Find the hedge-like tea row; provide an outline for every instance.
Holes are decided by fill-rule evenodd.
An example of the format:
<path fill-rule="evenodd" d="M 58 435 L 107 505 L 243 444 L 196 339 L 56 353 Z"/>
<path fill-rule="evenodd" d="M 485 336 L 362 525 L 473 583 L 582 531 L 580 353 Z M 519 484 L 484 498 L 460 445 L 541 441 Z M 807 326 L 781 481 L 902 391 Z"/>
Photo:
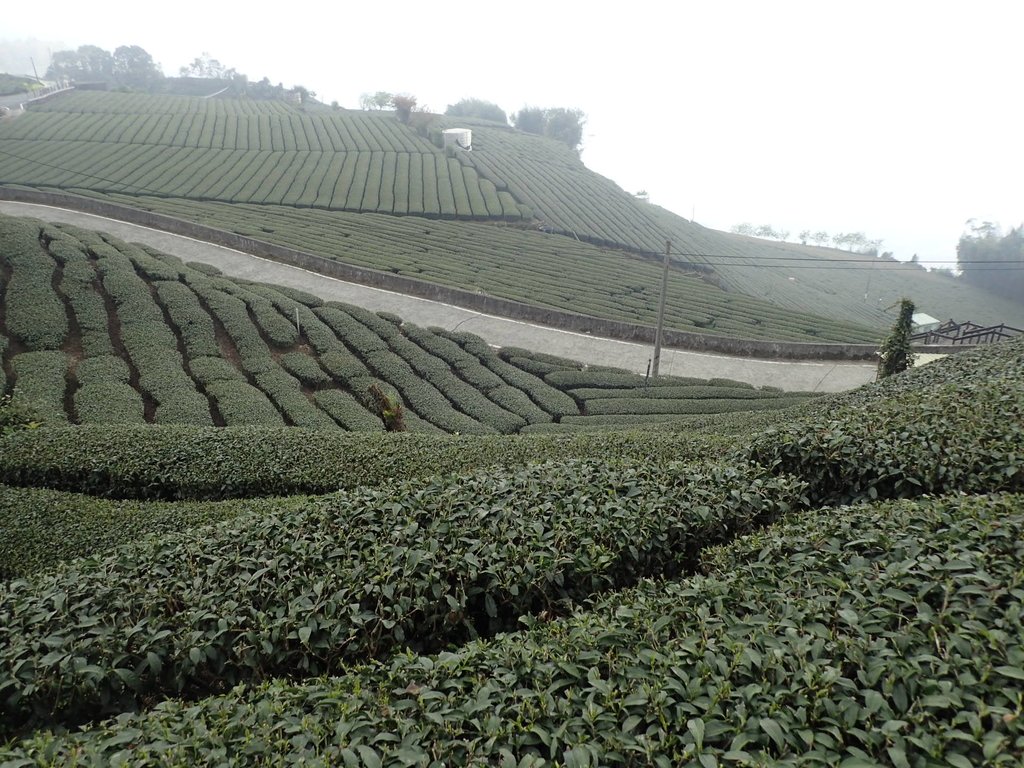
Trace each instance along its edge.
<path fill-rule="evenodd" d="M 72 736 L 38 734 L 0 756 L 34 764 L 204 764 L 222 761 L 225 752 L 246 765 L 519 765 L 882 766 L 1015 768 L 1024 757 L 1024 723 L 1019 695 L 1024 673 L 1024 623 L 1020 619 L 1020 564 L 1024 557 L 1024 496 L 924 500 L 810 512 L 706 554 L 705 574 L 671 582 L 649 582 L 603 600 L 586 613 L 435 656 L 400 654 L 387 662 L 299 685 L 280 681 L 193 703 L 173 703 Z"/>
<path fill-rule="evenodd" d="M 185 371 L 176 336 L 166 324 L 162 310 L 151 295 L 145 282 L 135 271 L 130 259 L 111 244 L 94 242 L 89 244 L 90 251 L 97 256 L 97 268 L 102 278 L 103 287 L 115 304 L 120 324 L 120 335 L 125 348 L 139 374 L 139 386 L 156 401 L 155 415 L 157 423 L 183 423 L 206 425 L 212 423 L 208 399 L 197 391 L 194 382 Z"/>
<path fill-rule="evenodd" d="M 653 469 L 630 469 L 599 462 L 565 462 L 485 475 L 457 476 L 347 492 L 291 510 L 239 517 L 222 526 L 158 540 L 93 561 L 80 561 L 59 572 L 0 586 L 0 720 L 8 730 L 25 722 L 68 724 L 136 708 L 156 697 L 210 695 L 239 682 L 274 676 L 307 676 L 334 672 L 343 664 L 384 656 L 405 645 L 428 652 L 481 635 L 516 629 L 520 616 L 562 612 L 572 600 L 631 584 L 643 576 L 674 575 L 693 567 L 700 549 L 775 518 L 800 503 L 802 484 L 786 478 L 764 479 L 760 470 L 711 465 L 700 469 L 669 463 Z"/>
<path fill-rule="evenodd" d="M 0 486 L 0 529 L 5 533 L 0 539 L 0 582 L 42 571 L 52 570 L 63 562 L 92 555 L 103 555 L 118 546 L 135 543 L 151 535 L 174 533 L 244 514 L 269 514 L 306 503 L 302 496 L 242 501 L 201 502 L 147 502 L 108 500 L 77 494 L 41 489 L 27 489 Z"/>
<path fill-rule="evenodd" d="M 79 422 L 83 424 L 144 424 L 144 406 L 141 396 L 130 384 L 130 370 L 122 358 L 109 355 L 95 357 L 88 357 L 79 361 L 74 374 L 80 386 L 74 393 L 74 409 Z"/>
<path fill-rule="evenodd" d="M 69 331 L 64 303 L 54 290 L 52 284 L 57 266 L 42 248 L 39 241 L 40 228 L 37 222 L 0 216 L 0 257 L 11 269 L 10 277 L 4 293 L 6 327 L 9 334 L 20 341 L 28 351 L 60 350 Z"/>
<path fill-rule="evenodd" d="M 589 415 L 655 415 L 660 414 L 673 415 L 718 413 L 761 410 L 781 409 L 806 402 L 806 398 L 793 398 L 772 396 L 767 398 L 711 399 L 698 398 L 694 399 L 646 398 L 648 397 L 632 398 L 619 397 L 591 399 L 586 401 L 586 409 Z"/>
<path fill-rule="evenodd" d="M 70 361 L 69 357 L 63 352 L 57 351 L 22 352 L 11 359 L 11 367 L 16 377 L 16 381 L 12 396 L 16 405 L 30 410 L 39 418 L 51 424 L 59 425 L 68 423 L 64 405 L 66 387 L 66 377 Z"/>
<path fill-rule="evenodd" d="M 778 472 L 798 476 L 809 482 L 811 496 L 819 505 L 867 499 L 912 497 L 923 493 L 976 492 L 1024 489 L 1024 339 L 995 345 L 996 349 L 964 354 L 946 365 L 893 385 L 867 388 L 846 398 L 825 398 L 814 406 L 815 415 L 764 432 L 740 456 Z"/>
<path fill-rule="evenodd" d="M 355 432 L 380 432 L 383 428 L 383 424 L 380 418 L 371 413 L 352 395 L 344 390 L 336 389 L 325 389 L 317 392 L 314 396 L 317 405 L 341 426 L 347 430 Z"/>
<path fill-rule="evenodd" d="M 656 379 L 645 380 L 644 376 L 631 373 L 599 368 L 589 368 L 585 370 L 555 370 L 544 375 L 544 379 L 550 384 L 563 390 L 575 390 L 585 388 L 613 389 L 647 387 L 651 388 L 685 386 L 689 384 L 697 384 L 713 386 L 733 386 L 750 390 L 752 386 L 726 380 L 704 380 L 681 377 L 662 376 Z"/>
<path fill-rule="evenodd" d="M 469 353 L 476 356 L 490 370 L 499 376 L 513 388 L 525 392 L 538 407 L 551 416 L 561 416 L 580 413 L 576 403 L 570 396 L 546 383 L 541 376 L 536 375 L 528 370 L 517 367 L 494 353 L 483 339 L 473 334 L 462 332 L 457 333 L 443 332 L 441 335 L 454 341 Z"/>
<path fill-rule="evenodd" d="M 815 396 L 813 393 L 798 393 L 759 389 L 736 386 L 710 386 L 695 383 L 686 385 L 659 385 L 622 388 L 611 388 L 589 387 L 570 389 L 569 394 L 576 398 L 583 400 L 618 398 L 637 399 L 641 398 L 660 399 L 737 399 L 741 400 L 772 399 L 784 394 L 788 397 L 800 396 L 805 397 Z"/>
<path fill-rule="evenodd" d="M 461 472 L 492 466 L 517 466 L 531 462 L 585 456 L 593 458 L 658 461 L 711 458 L 734 450 L 730 441 L 710 435 L 688 436 L 675 434 L 543 437 L 422 435 L 397 433 L 372 435 L 284 428 L 260 429 L 252 427 L 192 428 L 184 426 L 100 427 L 85 425 L 73 428 L 34 430 L 7 437 L 0 455 L 0 481 L 9 485 L 43 487 L 114 497 L 148 499 L 212 499 L 304 493 L 326 493 L 342 488 L 384 483 L 394 478 L 420 477 L 441 472 Z M 378 419 L 366 425 L 378 431 L 383 427 Z M 413 433 L 412 421 L 407 413 L 407 425 Z"/>
<path fill-rule="evenodd" d="M 156 281 L 155 286 L 159 300 L 181 337 L 186 351 L 186 355 L 190 360 L 199 357 L 219 357 L 220 351 L 212 318 L 202 307 L 198 297 L 188 286 L 176 281 Z"/>

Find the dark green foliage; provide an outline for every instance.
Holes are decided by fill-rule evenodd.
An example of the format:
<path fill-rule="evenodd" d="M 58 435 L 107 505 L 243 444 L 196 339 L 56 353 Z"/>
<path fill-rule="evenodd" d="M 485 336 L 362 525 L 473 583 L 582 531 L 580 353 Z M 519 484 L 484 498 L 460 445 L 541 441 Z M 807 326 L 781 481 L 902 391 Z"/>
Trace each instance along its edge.
<path fill-rule="evenodd" d="M 336 389 L 326 389 L 316 393 L 314 397 L 317 404 L 323 410 L 345 429 L 355 432 L 380 432 L 383 428 L 383 424 L 380 418 L 372 413 L 356 398 L 348 392 Z"/>
<path fill-rule="evenodd" d="M 881 379 L 904 371 L 913 365 L 914 356 L 912 351 L 910 338 L 913 331 L 913 323 L 912 319 L 915 308 L 913 302 L 908 299 L 901 299 L 898 318 L 889 334 L 883 341 L 878 352 L 879 360 L 878 365 L 877 378 Z"/>
<path fill-rule="evenodd" d="M 204 386 L 216 381 L 245 381 L 245 375 L 229 362 L 221 357 L 202 357 L 190 360 L 190 369 L 197 382 Z"/>
<path fill-rule="evenodd" d="M 329 384 L 332 380 L 317 361 L 317 360 L 308 354 L 300 352 L 290 352 L 281 356 L 279 361 L 282 367 L 294 376 L 306 386 L 315 387 Z"/>
<path fill-rule="evenodd" d="M 0 719 L 8 729 L 26 720 L 69 724 L 134 708 L 155 697 L 213 694 L 239 682 L 283 675 L 308 676 L 336 671 L 342 664 L 385 655 L 402 646 L 427 651 L 517 627 L 520 615 L 561 612 L 574 600 L 630 584 L 644 576 L 674 575 L 693 567 L 701 547 L 726 540 L 789 511 L 799 500 L 800 484 L 786 479 L 764 479 L 758 470 L 711 466 L 702 470 L 669 463 L 653 470 L 617 468 L 599 462 L 568 462 L 491 475 L 473 475 L 349 492 L 290 511 L 239 517 L 222 526 L 151 541 L 94 562 L 79 562 L 56 574 L 8 584 L 0 594 Z M 35 650 L 44 640 L 55 651 L 40 658 Z"/>
<path fill-rule="evenodd" d="M 114 246 L 120 242 L 112 239 L 110 244 L 89 247 L 98 256 L 97 265 L 104 289 L 112 298 L 119 319 L 121 340 L 139 375 L 139 387 L 156 401 L 155 416 L 157 423 L 187 423 L 201 425 L 211 423 L 208 399 L 196 391 L 194 381 L 185 373 L 176 335 L 166 324 L 162 310 L 149 291 L 147 285 L 135 271 L 130 259 Z"/>
<path fill-rule="evenodd" d="M 401 432 L 405 431 L 403 406 L 396 396 L 388 393 L 377 381 L 367 388 L 366 397 L 370 410 L 379 418 L 388 432 Z"/>
<path fill-rule="evenodd" d="M 23 344 L 28 351 L 57 350 L 61 348 L 68 332 L 67 316 L 64 304 L 54 290 L 52 285 L 57 265 L 46 253 L 39 242 L 40 226 L 30 220 L 0 217 L 0 257 L 11 269 L 10 279 L 4 290 L 5 318 L 8 333 Z"/>
<path fill-rule="evenodd" d="M 1024 555 L 1024 497 L 926 500 L 807 513 L 707 554 L 702 574 L 676 581 L 642 582 L 565 619 L 433 656 L 400 653 L 390 660 L 302 684 L 279 681 L 194 703 L 173 703 L 75 735 L 40 734 L 2 755 L 11 759 L 48 755 L 61 765 L 89 755 L 97 765 L 129 754 L 133 765 L 214 763 L 227 751 L 252 764 L 429 764 L 433 754 L 450 764 L 678 765 L 1019 766 L 1024 750 L 1019 694 L 1024 672 L 1024 626 L 1020 614 L 1020 563 Z M 281 738 L 281 732 L 302 734 L 300 740 Z"/>
<path fill-rule="evenodd" d="M 70 304 L 79 328 L 81 348 L 86 357 L 111 355 L 114 351 L 110 338 L 109 320 L 106 305 L 96 286 L 98 279 L 93 263 L 84 259 L 78 260 L 70 260 L 65 264 L 60 288 Z M 57 241 L 52 241 L 49 246 L 51 252 L 60 247 Z M 67 247 L 66 240 L 63 247 Z"/>
<path fill-rule="evenodd" d="M 271 369 L 254 375 L 254 380 L 257 387 L 268 395 L 293 426 L 315 428 L 336 428 L 336 423 L 326 414 L 319 410 L 301 390 L 299 381 L 276 365 Z"/>
<path fill-rule="evenodd" d="M 204 387 L 228 426 L 253 426 L 276 427 L 284 425 L 284 419 L 274 405 L 262 391 L 246 382 L 243 378 L 229 380 L 224 379 L 208 382 Z"/>
<path fill-rule="evenodd" d="M 74 392 L 74 407 L 79 422 L 85 424 L 138 424 L 144 422 L 144 405 L 140 394 L 129 384 L 130 370 L 122 358 L 110 356 L 85 358 L 77 364 L 75 375 L 80 387 Z"/>
<path fill-rule="evenodd" d="M 70 360 L 63 352 L 51 351 L 24 352 L 13 357 L 11 363 L 16 379 L 12 395 L 13 404 L 20 408 L 27 409 L 48 425 L 59 425 L 68 423 L 68 415 L 64 407 L 64 399 L 67 386 L 66 377 Z"/>
<path fill-rule="evenodd" d="M 39 427 L 40 423 L 34 413 L 26 407 L 15 403 L 10 395 L 0 395 L 0 437 L 2 437 L 29 429 L 35 429 Z"/>
<path fill-rule="evenodd" d="M 115 497 L 149 499 L 204 499 L 328 492 L 341 488 L 379 484 L 395 477 L 421 477 L 440 472 L 468 471 L 491 466 L 517 466 L 533 462 L 582 456 L 611 460 L 665 460 L 722 456 L 732 446 L 712 436 L 644 435 L 623 434 L 598 438 L 580 437 L 532 438 L 409 434 L 364 435 L 292 429 L 157 427 L 80 427 L 72 429 L 49 429 L 9 437 L 0 453 L 0 482 L 12 485 L 47 487 Z M 382 423 L 360 406 L 361 422 L 379 431 Z M 327 401 L 334 389 L 317 393 L 318 402 Z M 417 431 L 408 411 L 405 418 L 411 433 Z M 351 396 L 338 392 L 350 406 Z M 334 416 L 333 407 L 323 406 Z"/>
<path fill-rule="evenodd" d="M 959 491 L 971 493 L 1024 489 L 1024 339 L 995 345 L 935 363 L 849 395 L 823 398 L 814 404 L 811 415 L 764 432 L 742 456 L 781 473 L 797 475 L 808 482 L 811 496 L 819 505 L 877 498 L 894 498 Z"/>
<path fill-rule="evenodd" d="M 162 280 L 155 283 L 158 298 L 181 337 L 185 347 L 187 358 L 191 359 L 204 356 L 217 357 L 221 354 L 216 338 L 214 325 L 210 316 L 202 307 L 197 296 L 188 286 L 176 281 L 172 282 Z"/>
<path fill-rule="evenodd" d="M 250 513 L 272 514 L 284 507 L 295 507 L 304 503 L 303 497 L 237 502 L 141 502 L 104 500 L 82 495 L 41 489 L 23 489 L 0 486 L 0 529 L 5 533 L 0 539 L 0 582 L 41 571 L 54 570 L 61 562 L 92 555 L 104 555 L 117 546 L 135 543 L 151 535 L 168 534 Z"/>

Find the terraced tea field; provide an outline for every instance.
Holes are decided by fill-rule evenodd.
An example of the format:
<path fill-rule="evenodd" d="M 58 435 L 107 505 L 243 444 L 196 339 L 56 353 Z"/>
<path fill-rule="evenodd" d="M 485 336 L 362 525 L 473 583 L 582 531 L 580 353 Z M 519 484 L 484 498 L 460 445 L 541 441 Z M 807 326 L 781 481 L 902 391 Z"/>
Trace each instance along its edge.
<path fill-rule="evenodd" d="M 543 436 L 352 435 L 279 428 L 83 427 L 20 429 L 11 421 L 0 445 L 0 490 L 0 634 L 0 760 L 15 765 L 199 764 L 408 766 L 477 765 L 743 765 L 1018 766 L 1024 758 L 1023 656 L 1024 470 L 1019 457 L 1024 419 L 1024 348 L 1019 340 L 972 351 L 806 407 L 793 419 L 777 413 L 769 430 L 749 422 L 731 431 Z M 533 355 L 523 366 L 616 400 L 620 374 L 566 370 L 560 361 Z M 40 487 L 57 479 L 118 500 Z M 335 477 L 344 491 L 322 493 Z"/>
<path fill-rule="evenodd" d="M 164 96 L 77 93 L 43 104 L 0 130 L 7 155 L 0 158 L 0 178 L 3 182 L 215 200 L 450 217 L 518 219 L 524 215 L 510 194 L 396 121 L 391 114 L 316 111 L 307 113 L 278 102 L 255 102 Z"/>
<path fill-rule="evenodd" d="M 171 424 L 293 426 L 370 431 L 385 429 L 367 393 L 375 383 L 383 384 L 404 407 L 409 430 L 477 434 L 576 429 L 622 423 L 672 420 L 706 414 L 782 408 L 805 401 L 809 395 L 760 390 L 736 383 L 663 378 L 648 387 L 641 376 L 586 370 L 567 360 L 539 361 L 529 351 L 505 350 L 500 355 L 475 336 L 423 329 L 355 307 L 333 303 L 287 289 L 231 280 L 171 257 L 86 231 L 5 217 L 0 218 L 0 344 L 3 350 L 1 386 L 51 424 Z M 606 376 L 613 376 L 617 402 L 594 388 L 607 387 Z"/>
<path fill-rule="evenodd" d="M 277 206 L 253 206 L 104 194 L 107 199 L 327 257 L 334 260 L 517 301 L 587 315 L 655 326 L 662 272 L 660 263 L 621 251 L 612 251 L 563 237 L 520 229 L 465 222 L 429 221 L 418 218 L 303 210 Z M 718 288 L 705 273 L 677 269 L 670 272 L 665 322 L 667 328 L 732 337 L 770 340 L 856 342 L 874 342 L 883 330 L 831 321 L 793 309 L 781 310 L 773 304 Z"/>
<path fill-rule="evenodd" d="M 800 315 L 780 331 L 826 340 L 876 341 L 878 332 L 892 323 L 885 309 L 905 294 L 913 297 L 920 309 L 937 317 L 1024 326 L 1024 307 L 945 277 L 886 260 L 851 266 L 848 253 L 736 237 L 702 227 L 652 205 L 641 203 L 610 181 L 588 170 L 574 153 L 560 143 L 480 121 L 464 121 L 474 129 L 474 150 L 451 156 L 389 114 L 293 107 L 279 102 L 82 92 L 57 97 L 0 126 L 0 184 L 59 189 L 90 195 L 115 195 L 128 204 L 161 205 L 141 198 L 169 198 L 181 215 L 202 216 L 181 200 L 293 208 L 310 218 L 309 233 L 336 240 L 317 213 L 328 210 L 453 220 L 498 222 L 561 235 L 568 242 L 559 250 L 573 250 L 580 241 L 598 247 L 581 255 L 599 262 L 598 272 L 615 260 L 628 272 L 639 255 L 655 260 L 670 239 L 678 262 L 712 268 L 711 281 L 732 293 Z M 554 258 L 540 303 L 614 318 L 633 311 L 636 299 L 643 301 L 637 318 L 650 316 L 650 296 L 634 297 L 625 288 L 636 281 L 611 280 L 593 296 L 577 296 L 575 283 L 583 272 L 539 241 L 520 243 L 519 257 Z M 392 245 L 400 252 L 394 266 L 382 252 L 352 253 L 354 260 L 373 259 L 387 269 L 420 271 L 421 276 L 475 291 L 473 264 L 444 252 L 430 267 L 401 257 L 419 252 L 419 235 Z M 711 333 L 765 338 L 772 325 L 750 328 L 748 318 L 731 316 L 731 307 L 694 314 L 691 303 L 676 320 L 680 328 L 702 327 Z M 511 274 L 504 294 L 490 281 L 484 290 L 503 296 L 520 288 L 536 289 L 530 280 Z M 253 212 L 243 210 L 227 215 L 223 206 L 218 215 L 245 229 Z M 440 117 L 430 128 L 435 133 L 452 121 Z M 299 223 L 293 235 L 307 228 Z"/>

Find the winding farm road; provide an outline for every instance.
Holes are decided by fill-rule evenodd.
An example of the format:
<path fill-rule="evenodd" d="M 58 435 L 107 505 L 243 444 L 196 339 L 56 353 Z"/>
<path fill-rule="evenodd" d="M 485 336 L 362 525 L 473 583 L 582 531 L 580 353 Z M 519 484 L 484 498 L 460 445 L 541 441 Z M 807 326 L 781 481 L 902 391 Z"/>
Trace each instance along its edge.
<path fill-rule="evenodd" d="M 185 260 L 214 265 L 226 275 L 297 288 L 329 300 L 341 301 L 376 311 L 390 311 L 415 324 L 470 331 L 496 346 L 518 346 L 574 359 L 593 365 L 609 365 L 645 373 L 653 350 L 649 346 L 535 325 L 340 280 L 198 240 L 108 218 L 50 206 L 0 201 L 0 212 L 14 216 L 25 216 L 107 232 L 126 241 L 145 244 Z M 834 392 L 851 389 L 874 379 L 874 365 L 854 362 L 804 362 L 752 359 L 666 348 L 662 350 L 661 373 L 671 375 L 734 379 L 758 386 L 769 385 L 789 390 Z"/>

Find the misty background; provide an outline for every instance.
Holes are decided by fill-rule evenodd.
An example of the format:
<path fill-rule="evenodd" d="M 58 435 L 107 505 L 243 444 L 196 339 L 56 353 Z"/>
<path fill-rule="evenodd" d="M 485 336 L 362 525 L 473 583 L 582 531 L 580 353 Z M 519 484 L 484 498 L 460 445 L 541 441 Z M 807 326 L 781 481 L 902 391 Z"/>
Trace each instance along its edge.
<path fill-rule="evenodd" d="M 0 71 L 32 75 L 32 62 L 43 76 L 51 53 L 89 43 L 111 51 L 122 45 L 140 45 L 172 76 L 204 52 L 250 78 L 312 89 L 320 101 L 358 109 L 361 95 L 382 90 L 413 95 L 435 113 L 468 96 L 495 102 L 511 115 L 524 106 L 580 108 L 586 115 L 581 156 L 588 167 L 686 218 L 723 231 L 745 222 L 789 231 L 794 242 L 799 231 L 862 232 L 905 261 L 916 253 L 923 264 L 954 266 L 956 244 L 969 218 L 1015 226 L 1024 219 L 1021 86 L 1019 80 L 1019 32 L 1024 24 L 1024 4 L 993 2 L 961 4 L 910 1 L 898 3 L 732 2 L 603 6 L 579 2 L 454 5 L 395 2 L 375 7 L 345 3 L 266 7 L 184 1 L 161 7 L 122 2 L 22 4 L 6 9 L 0 27 Z"/>

